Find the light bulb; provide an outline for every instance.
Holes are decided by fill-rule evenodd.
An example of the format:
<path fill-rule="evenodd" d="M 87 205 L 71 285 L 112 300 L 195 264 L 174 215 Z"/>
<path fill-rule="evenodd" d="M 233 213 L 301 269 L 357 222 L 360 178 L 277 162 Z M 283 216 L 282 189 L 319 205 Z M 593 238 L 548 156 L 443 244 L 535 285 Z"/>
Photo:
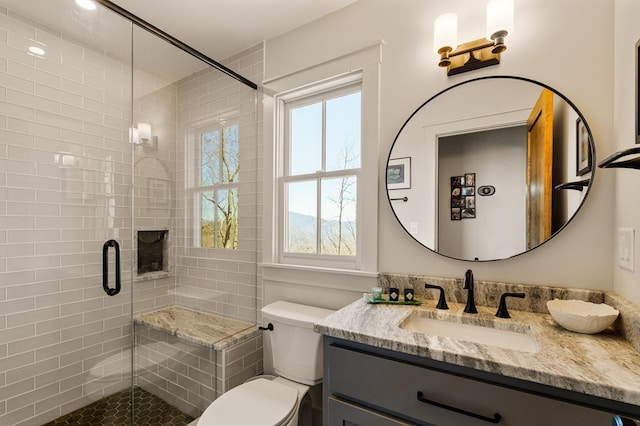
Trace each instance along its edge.
<path fill-rule="evenodd" d="M 457 47 L 457 30 L 458 16 L 454 13 L 446 13 L 437 17 L 434 22 L 434 52 L 437 53 L 444 47 L 448 47 L 452 50 Z"/>
<path fill-rule="evenodd" d="M 486 29 L 486 38 L 492 40 L 499 36 L 504 38 L 508 35 L 513 33 L 514 25 L 514 7 L 513 0 L 490 0 L 487 5 L 486 16 L 487 14 Z"/>
<path fill-rule="evenodd" d="M 151 137 L 151 128 L 150 124 L 146 123 L 138 123 L 137 127 L 139 138 L 140 140 L 144 142 L 148 141 Z"/>

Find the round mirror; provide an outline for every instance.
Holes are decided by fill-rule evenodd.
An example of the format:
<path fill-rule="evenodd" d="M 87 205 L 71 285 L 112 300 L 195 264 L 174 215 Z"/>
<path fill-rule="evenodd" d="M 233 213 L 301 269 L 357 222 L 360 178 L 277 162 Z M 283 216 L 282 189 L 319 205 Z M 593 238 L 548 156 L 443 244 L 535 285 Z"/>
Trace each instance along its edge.
<path fill-rule="evenodd" d="M 559 233 L 575 215 L 583 203 L 593 180 L 595 149 L 589 127 L 581 114 L 569 99 L 547 85 L 519 77 L 491 76 L 463 82 L 438 93 L 419 107 L 404 124 L 397 135 L 390 152 L 386 171 L 387 193 L 394 214 L 407 233 L 425 247 L 442 255 L 457 259 L 487 261 L 513 257 L 535 248 Z"/>

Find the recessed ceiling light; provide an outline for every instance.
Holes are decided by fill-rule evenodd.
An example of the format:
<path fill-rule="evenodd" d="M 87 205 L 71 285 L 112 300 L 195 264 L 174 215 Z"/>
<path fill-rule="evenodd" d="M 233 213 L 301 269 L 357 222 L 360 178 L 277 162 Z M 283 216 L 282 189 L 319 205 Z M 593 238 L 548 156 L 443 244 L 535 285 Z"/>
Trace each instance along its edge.
<path fill-rule="evenodd" d="M 76 4 L 81 7 L 88 10 L 95 10 L 96 8 L 97 7 L 95 2 L 91 0 L 75 0 Z"/>
<path fill-rule="evenodd" d="M 39 47 L 35 46 L 30 46 L 28 49 L 31 53 L 36 55 L 41 56 L 45 54 L 46 53 L 45 50 Z"/>

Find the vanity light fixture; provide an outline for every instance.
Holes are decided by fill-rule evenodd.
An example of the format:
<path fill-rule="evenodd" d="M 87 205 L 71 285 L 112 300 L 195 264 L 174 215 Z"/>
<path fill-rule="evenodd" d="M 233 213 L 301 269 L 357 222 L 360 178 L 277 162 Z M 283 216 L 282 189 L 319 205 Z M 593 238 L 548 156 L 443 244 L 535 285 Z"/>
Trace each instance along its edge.
<path fill-rule="evenodd" d="M 434 23 L 434 50 L 440 57 L 438 66 L 447 68 L 447 75 L 454 75 L 498 64 L 500 63 L 500 54 L 506 50 L 505 37 L 513 32 L 514 9 L 513 0 L 490 0 L 487 5 L 486 28 L 487 37 L 457 45 L 457 28 L 458 18 L 455 13 L 446 13 L 437 17 Z"/>
<path fill-rule="evenodd" d="M 71 168 L 79 165 L 79 159 L 71 153 L 67 152 L 61 152 L 54 155 L 54 159 L 55 163 L 57 163 L 59 168 Z"/>
<path fill-rule="evenodd" d="M 151 128 L 150 124 L 146 123 L 138 123 L 137 130 L 138 128 L 138 133 L 140 142 L 144 144 L 148 144 L 150 139 L 151 139 Z"/>
<path fill-rule="evenodd" d="M 130 142 L 137 145 L 142 145 L 146 147 L 157 148 L 157 143 L 158 139 L 157 136 L 152 136 L 151 131 L 151 124 L 141 122 L 136 125 L 138 126 L 131 127 L 129 130 Z"/>

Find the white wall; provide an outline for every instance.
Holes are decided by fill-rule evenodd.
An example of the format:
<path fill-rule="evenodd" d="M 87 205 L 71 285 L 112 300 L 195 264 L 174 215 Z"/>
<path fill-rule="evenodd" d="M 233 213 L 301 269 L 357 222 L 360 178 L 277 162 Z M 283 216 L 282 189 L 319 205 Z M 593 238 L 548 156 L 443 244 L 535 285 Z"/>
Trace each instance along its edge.
<path fill-rule="evenodd" d="M 399 226 L 386 200 L 384 169 L 388 152 L 397 132 L 408 116 L 427 99 L 452 84 L 479 76 L 500 74 L 526 77 L 548 84 L 572 100 L 585 116 L 594 135 L 599 160 L 612 151 L 613 67 L 613 2 L 598 0 L 538 0 L 534 1 L 515 0 L 515 32 L 506 39 L 508 47 L 499 66 L 451 77 L 437 67 L 437 58 L 432 49 L 433 19 L 441 13 L 452 11 L 459 13 L 459 40 L 463 42 L 484 36 L 485 3 L 474 0 L 402 0 L 363 0 L 329 16 L 269 41 L 265 44 L 265 79 L 281 76 L 345 54 L 380 39 L 384 40 L 381 88 L 379 175 L 379 248 L 379 271 L 447 276 L 461 276 L 466 268 L 472 267 L 478 279 L 496 280 L 599 289 L 612 289 L 612 234 L 613 172 L 597 170 L 593 187 L 582 211 L 561 234 L 530 253 L 500 262 L 475 263 L 452 260 L 428 251 L 411 239 Z M 585 55 L 585 46 L 597 55 Z M 624 2 L 631 9 L 631 0 Z"/>
<path fill-rule="evenodd" d="M 635 124 L 634 115 L 636 110 L 634 105 L 635 75 L 635 44 L 640 37 L 640 27 L 637 22 L 640 12 L 640 3 L 636 0 L 615 0 L 616 9 L 615 14 L 616 23 L 615 30 L 615 68 L 614 107 L 613 114 L 615 150 L 624 149 L 634 146 Z M 635 273 L 617 267 L 617 261 L 614 256 L 613 265 L 614 290 L 640 305 L 640 265 L 639 261 L 640 249 L 638 243 L 640 224 L 638 193 L 639 171 L 620 169 L 616 171 L 609 171 L 616 176 L 615 182 L 616 212 L 614 225 L 611 230 L 612 238 L 617 234 L 617 228 L 634 228 L 636 233 L 635 254 Z M 603 152 L 602 159 L 614 150 Z"/>

